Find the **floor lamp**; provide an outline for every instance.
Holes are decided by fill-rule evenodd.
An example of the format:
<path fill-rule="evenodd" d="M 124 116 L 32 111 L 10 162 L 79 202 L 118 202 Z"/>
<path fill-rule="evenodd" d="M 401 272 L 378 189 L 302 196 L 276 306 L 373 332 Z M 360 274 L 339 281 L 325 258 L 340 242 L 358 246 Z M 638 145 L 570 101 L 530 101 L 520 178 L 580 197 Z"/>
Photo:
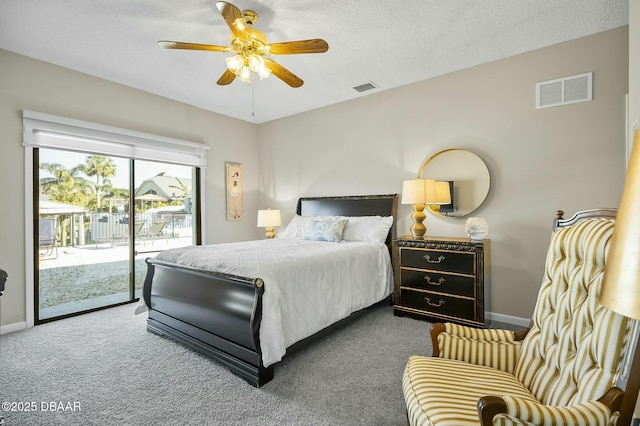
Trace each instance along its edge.
<path fill-rule="evenodd" d="M 635 134 L 634 145 L 629 164 L 623 193 L 618 212 L 610 249 L 607 260 L 600 297 L 600 301 L 604 306 L 617 313 L 636 320 L 640 320 L 640 129 Z M 640 350 L 636 347 L 631 364 L 627 385 L 624 393 L 618 426 L 627 426 L 631 424 L 640 386 Z M 632 344 L 629 350 L 633 350 Z"/>

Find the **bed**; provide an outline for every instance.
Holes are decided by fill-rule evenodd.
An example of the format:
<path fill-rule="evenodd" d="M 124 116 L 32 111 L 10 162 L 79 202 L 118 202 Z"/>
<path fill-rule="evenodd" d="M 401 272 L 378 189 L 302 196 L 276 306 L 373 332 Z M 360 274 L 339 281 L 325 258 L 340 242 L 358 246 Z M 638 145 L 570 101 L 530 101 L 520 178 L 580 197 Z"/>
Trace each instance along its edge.
<path fill-rule="evenodd" d="M 147 331 L 175 340 L 217 361 L 254 386 L 259 387 L 270 381 L 274 375 L 274 366 L 281 359 L 343 324 L 362 310 L 378 303 L 386 303 L 393 291 L 392 256 L 391 244 L 395 234 L 397 194 L 384 195 L 325 197 L 306 197 L 298 199 L 296 215 L 285 231 L 290 233 L 294 221 L 309 223 L 312 218 L 351 217 L 354 224 L 380 217 L 389 219 L 390 228 L 381 231 L 385 235 L 374 244 L 354 241 L 335 243 L 304 241 L 292 241 L 303 252 L 310 252 L 312 259 L 286 257 L 290 250 L 285 234 L 276 239 L 208 246 L 212 251 L 219 250 L 220 261 L 215 255 L 207 260 L 199 259 L 205 246 L 190 247 L 186 252 L 167 250 L 155 258 L 147 259 L 148 269 L 143 288 L 143 299 L 148 308 Z M 252 269 L 252 257 L 286 258 L 291 267 L 300 271 L 286 276 L 269 263 Z M 247 247 L 250 254 L 238 254 L 243 261 L 229 260 L 238 246 Z M 343 250 L 339 257 L 347 264 L 342 266 L 324 251 Z M 366 276 L 373 269 L 382 282 L 369 289 L 367 281 L 378 281 Z M 326 256 L 331 266 L 315 272 Z M 330 286 L 323 281 L 335 283 L 337 279 L 330 274 L 342 274 L 338 279 L 343 284 Z M 374 258 L 374 266 L 360 266 L 359 262 Z M 217 269 L 208 264 L 227 264 L 227 268 Z M 267 246 L 268 255 L 261 254 L 262 246 Z M 292 318 L 296 326 L 287 326 Z M 302 300 L 313 299 L 312 305 Z M 309 307 L 319 308 L 313 313 Z"/>

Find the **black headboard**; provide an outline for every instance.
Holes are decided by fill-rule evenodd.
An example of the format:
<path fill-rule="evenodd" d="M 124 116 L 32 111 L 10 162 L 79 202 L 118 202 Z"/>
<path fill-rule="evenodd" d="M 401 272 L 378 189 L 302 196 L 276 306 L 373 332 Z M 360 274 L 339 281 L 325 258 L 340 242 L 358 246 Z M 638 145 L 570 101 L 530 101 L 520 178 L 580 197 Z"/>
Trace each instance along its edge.
<path fill-rule="evenodd" d="M 397 202 L 398 194 L 388 194 L 386 195 L 371 195 L 349 196 L 321 197 L 303 197 L 298 200 L 296 214 L 304 216 L 393 216 L 394 220 L 387 239 L 387 245 L 391 248 L 391 239 L 396 237 Z"/>

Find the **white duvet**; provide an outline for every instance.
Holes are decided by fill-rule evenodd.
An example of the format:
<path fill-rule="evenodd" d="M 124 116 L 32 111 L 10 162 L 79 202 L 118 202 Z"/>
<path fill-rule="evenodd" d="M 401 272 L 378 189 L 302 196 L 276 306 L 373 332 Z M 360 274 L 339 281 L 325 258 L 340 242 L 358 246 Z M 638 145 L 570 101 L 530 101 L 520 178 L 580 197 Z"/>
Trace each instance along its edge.
<path fill-rule="evenodd" d="M 388 247 L 378 242 L 345 242 L 337 243 L 290 239 L 271 239 L 166 250 L 158 255 L 157 259 L 199 268 L 264 280 L 263 313 L 260 328 L 260 340 L 264 367 L 280 361 L 290 345 L 313 334 L 358 310 L 371 305 L 391 294 L 393 287 L 393 275 Z"/>

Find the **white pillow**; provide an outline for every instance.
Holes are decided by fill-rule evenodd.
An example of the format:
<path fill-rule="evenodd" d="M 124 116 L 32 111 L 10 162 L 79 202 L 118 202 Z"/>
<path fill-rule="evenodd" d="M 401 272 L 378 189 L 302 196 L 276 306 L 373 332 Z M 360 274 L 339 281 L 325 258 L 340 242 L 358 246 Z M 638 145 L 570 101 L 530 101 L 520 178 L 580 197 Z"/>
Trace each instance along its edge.
<path fill-rule="evenodd" d="M 353 217 L 341 217 L 348 220 L 344 229 L 342 237 L 344 241 L 353 241 L 376 242 L 385 243 L 388 234 L 393 222 L 393 216 L 357 216 Z"/>
<path fill-rule="evenodd" d="M 301 216 L 296 214 L 287 226 L 284 232 L 277 234 L 277 238 L 281 238 L 302 239 L 307 228 L 313 217 L 309 216 Z"/>
<path fill-rule="evenodd" d="M 334 242 L 338 243 L 342 241 L 343 233 L 347 219 L 343 219 L 333 220 L 321 217 L 315 217 L 309 224 L 304 234 L 303 238 L 306 240 Z"/>
<path fill-rule="evenodd" d="M 385 243 L 389 230 L 393 223 L 393 216 L 323 216 L 301 216 L 296 214 L 288 225 L 284 232 L 277 234 L 277 238 L 284 238 L 303 239 L 311 221 L 315 219 L 328 221 L 333 220 L 346 219 L 347 221 L 344 227 L 341 240 L 348 241 L 376 242 Z"/>

